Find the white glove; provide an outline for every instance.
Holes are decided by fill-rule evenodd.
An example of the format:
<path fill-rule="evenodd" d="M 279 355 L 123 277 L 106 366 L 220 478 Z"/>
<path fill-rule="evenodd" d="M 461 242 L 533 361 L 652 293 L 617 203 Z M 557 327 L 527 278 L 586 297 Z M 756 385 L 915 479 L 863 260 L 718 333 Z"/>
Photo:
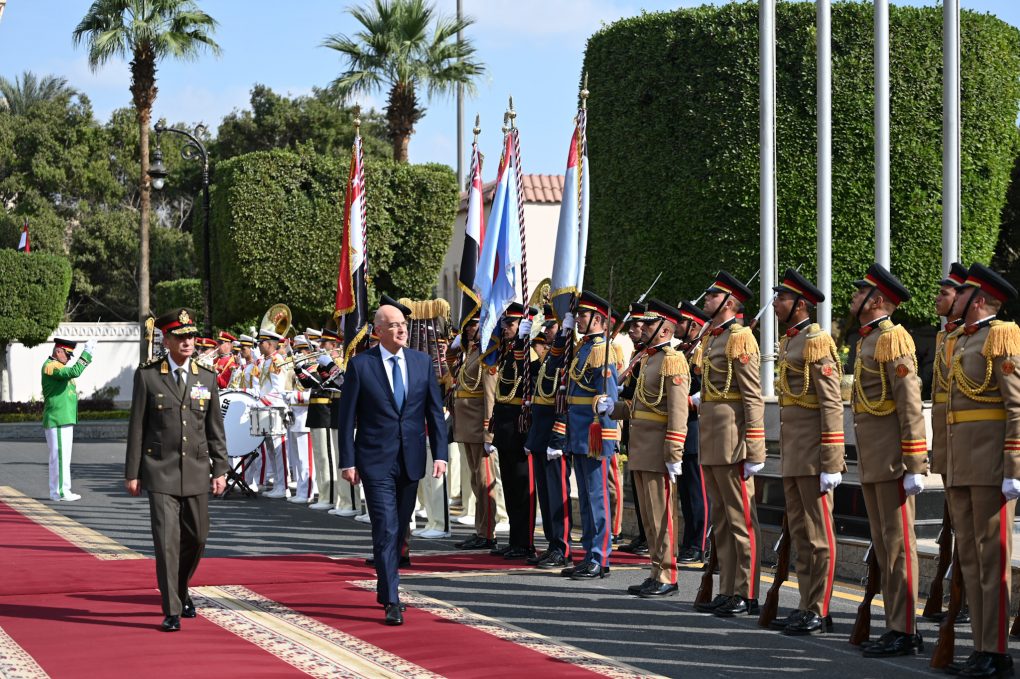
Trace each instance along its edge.
<path fill-rule="evenodd" d="M 324 368 L 328 367 L 332 362 L 333 364 L 333 359 L 327 354 L 322 354 L 317 359 L 317 365 Z"/>
<path fill-rule="evenodd" d="M 906 496 L 913 496 L 918 494 L 924 490 L 924 474 L 908 473 L 903 476 L 903 486 Z"/>
<path fill-rule="evenodd" d="M 298 403 L 298 393 L 295 391 L 287 391 L 283 393 L 283 400 L 288 404 L 292 405 Z"/>
<path fill-rule="evenodd" d="M 564 314 L 561 327 L 565 335 L 566 334 L 573 330 L 575 326 L 575 322 L 574 313 L 568 312 Z"/>
<path fill-rule="evenodd" d="M 526 447 L 523 449 L 526 456 L 530 456 L 532 455 L 532 451 Z"/>
<path fill-rule="evenodd" d="M 765 464 L 764 462 L 753 463 L 745 461 L 743 467 L 743 478 L 746 480 L 754 476 L 764 468 Z"/>
<path fill-rule="evenodd" d="M 520 322 L 518 332 L 518 339 L 525 339 L 529 337 L 533 326 L 533 321 L 530 319 L 522 319 Z"/>
<path fill-rule="evenodd" d="M 494 453 L 499 451 L 490 443 L 484 443 L 483 446 L 484 452 L 486 457 L 490 456 Z"/>
<path fill-rule="evenodd" d="M 1020 497 L 1020 479 L 1008 478 L 1004 478 L 1002 484 L 1002 493 L 1008 501 Z"/>
<path fill-rule="evenodd" d="M 454 350 L 460 348 L 461 344 L 462 337 L 459 333 L 450 344 L 450 349 Z"/>
<path fill-rule="evenodd" d="M 562 457 L 563 451 L 558 449 L 548 448 L 547 451 L 547 460 L 551 461 L 556 459 Z"/>
<path fill-rule="evenodd" d="M 838 472 L 834 473 L 830 473 L 822 472 L 820 475 L 820 492 L 825 493 L 838 487 L 842 480 L 842 474 Z"/>
<path fill-rule="evenodd" d="M 613 409 L 614 403 L 612 399 L 608 396 L 599 396 L 596 406 L 596 410 L 599 415 L 603 415 Z"/>
<path fill-rule="evenodd" d="M 666 463 L 666 467 L 670 477 L 671 481 L 675 482 L 678 477 L 682 475 L 682 462 L 670 462 Z"/>
<path fill-rule="evenodd" d="M 83 353 L 87 353 L 91 355 L 94 355 L 96 345 L 96 341 L 94 339 L 90 339 L 86 341 L 83 349 Z"/>
<path fill-rule="evenodd" d="M 701 396 L 701 392 L 699 391 L 690 395 L 691 403 L 696 410 L 700 410 L 701 400 L 702 402 Z"/>

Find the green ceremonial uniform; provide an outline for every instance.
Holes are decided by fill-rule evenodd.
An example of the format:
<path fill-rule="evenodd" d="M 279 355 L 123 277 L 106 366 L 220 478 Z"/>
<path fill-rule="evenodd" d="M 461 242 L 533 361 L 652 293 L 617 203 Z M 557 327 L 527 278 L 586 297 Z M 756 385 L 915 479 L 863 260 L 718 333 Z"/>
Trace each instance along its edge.
<path fill-rule="evenodd" d="M 44 402 L 44 407 L 42 424 L 44 428 L 49 428 L 76 424 L 78 412 L 77 403 L 78 399 L 74 379 L 78 377 L 90 363 L 92 359 L 91 354 L 84 352 L 73 365 L 64 365 L 52 357 L 48 358 L 42 368 L 42 376 L 41 380 Z"/>

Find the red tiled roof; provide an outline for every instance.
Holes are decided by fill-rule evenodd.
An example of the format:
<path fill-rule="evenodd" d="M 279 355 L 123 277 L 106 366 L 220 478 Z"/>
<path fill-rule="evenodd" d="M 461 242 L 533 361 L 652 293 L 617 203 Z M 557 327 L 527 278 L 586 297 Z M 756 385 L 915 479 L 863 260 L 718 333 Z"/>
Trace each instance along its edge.
<path fill-rule="evenodd" d="M 556 204 L 562 202 L 562 195 L 564 179 L 564 175 L 525 174 L 522 178 L 524 197 L 525 203 Z M 496 183 L 495 179 L 483 185 L 483 196 L 485 204 L 490 204 Z M 461 193 L 459 211 L 467 210 L 468 193 L 465 191 Z"/>

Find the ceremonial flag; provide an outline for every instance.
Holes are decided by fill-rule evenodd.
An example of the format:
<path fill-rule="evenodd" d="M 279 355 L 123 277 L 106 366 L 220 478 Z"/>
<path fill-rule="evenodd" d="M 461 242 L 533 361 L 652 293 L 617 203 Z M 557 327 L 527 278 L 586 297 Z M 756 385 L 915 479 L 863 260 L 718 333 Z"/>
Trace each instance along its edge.
<path fill-rule="evenodd" d="M 510 133 L 505 138 L 496 187 L 473 288 L 481 301 L 481 307 L 479 336 L 485 351 L 500 317 L 517 295 L 518 269 L 522 260 L 522 252 L 516 180 L 516 157 Z"/>
<path fill-rule="evenodd" d="M 587 243 L 589 200 L 589 168 L 586 139 L 586 109 L 582 106 L 578 113 L 568 153 L 551 280 L 551 296 L 556 315 L 561 320 L 569 310 L 573 296 L 580 293 L 583 288 L 584 271 Z"/>
<path fill-rule="evenodd" d="M 28 222 L 27 218 L 24 222 L 17 249 L 20 252 L 30 253 L 31 251 Z"/>
<path fill-rule="evenodd" d="M 468 202 L 463 246 L 458 286 L 462 290 L 461 319 L 461 332 L 469 318 L 482 307 L 480 300 L 474 289 L 479 254 L 484 241 L 485 229 L 483 214 L 482 171 L 482 158 L 475 141 L 472 147 L 471 176 L 468 191 Z"/>
<path fill-rule="evenodd" d="M 349 177 L 345 193 L 344 217 L 334 318 L 343 316 L 342 325 L 345 341 L 345 359 L 349 359 L 360 341 L 366 333 L 368 320 L 367 295 L 367 256 L 366 209 L 362 141 L 360 135 L 356 135 L 352 150 Z"/>

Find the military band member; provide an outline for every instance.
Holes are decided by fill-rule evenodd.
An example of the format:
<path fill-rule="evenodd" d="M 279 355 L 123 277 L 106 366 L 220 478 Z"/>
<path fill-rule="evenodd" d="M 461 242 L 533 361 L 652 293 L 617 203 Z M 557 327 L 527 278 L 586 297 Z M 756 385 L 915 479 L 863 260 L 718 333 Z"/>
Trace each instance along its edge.
<path fill-rule="evenodd" d="M 272 330 L 264 329 L 259 332 L 257 339 L 261 358 L 253 373 L 262 405 L 287 408 L 284 394 L 291 370 L 285 363 L 279 349 L 282 337 Z M 263 452 L 259 484 L 262 488 L 271 477 L 273 484 L 273 489 L 264 495 L 270 498 L 289 498 L 288 480 L 287 435 L 271 437 L 263 447 Z"/>
<path fill-rule="evenodd" d="M 633 345 L 634 355 L 631 359 L 630 374 L 621 375 L 621 388 L 620 397 L 624 400 L 629 400 L 633 398 L 634 386 L 639 375 L 640 363 L 634 363 L 635 359 L 644 349 L 643 329 L 645 324 L 646 304 L 639 302 L 633 302 L 629 306 L 630 321 L 627 325 L 627 334 Z M 630 471 L 630 482 L 638 533 L 628 544 L 618 547 L 619 551 L 638 554 L 649 554 L 648 546 L 641 515 L 640 499 L 637 490 L 634 471 Z M 622 423 L 621 440 L 621 449 L 626 453 L 629 449 L 629 439 L 630 421 L 625 419 Z"/>
<path fill-rule="evenodd" d="M 567 412 L 556 419 L 546 456 L 569 455 L 576 475 L 579 508 L 582 524 L 582 545 L 586 553 L 580 564 L 564 568 L 560 574 L 576 580 L 608 577 L 610 573 L 610 555 L 612 550 L 608 482 L 608 468 L 615 460 L 619 443 L 619 427 L 608 415 L 595 413 L 598 396 L 608 396 L 611 402 L 618 400 L 617 365 L 621 358 L 616 347 L 606 342 L 605 333 L 613 313 L 607 301 L 586 290 L 580 296 L 577 308 L 576 324 L 581 337 L 574 351 L 574 359 L 568 367 Z"/>
<path fill-rule="evenodd" d="M 457 548 L 470 550 L 497 548 L 495 533 L 496 515 L 495 482 L 491 459 L 486 451 L 486 446 L 491 446 L 492 434 L 487 430 L 492 411 L 487 410 L 484 394 L 486 380 L 493 380 L 494 376 L 489 374 L 484 359 L 498 349 L 491 343 L 483 356 L 478 337 L 479 323 L 477 311 L 462 321 L 461 347 L 462 355 L 457 372 L 453 404 L 454 415 L 453 440 L 459 443 L 466 456 L 466 461 L 471 470 L 472 490 L 476 500 L 474 535 L 456 544 Z"/>
<path fill-rule="evenodd" d="M 231 334 L 225 331 L 221 331 L 216 338 L 217 342 L 217 354 L 214 363 L 214 367 L 217 373 L 217 382 L 220 389 L 224 389 L 228 386 L 233 370 L 236 365 L 236 361 L 233 352 L 233 343 L 238 339 Z"/>
<path fill-rule="evenodd" d="M 860 338 L 857 343 L 852 399 L 860 478 L 874 547 L 882 576 L 882 589 L 887 631 L 875 643 L 864 647 L 864 657 L 883 657 L 914 654 L 923 648 L 915 623 L 915 613 L 918 591 L 918 565 L 914 527 L 915 495 L 923 489 L 928 467 L 926 436 L 914 343 L 907 330 L 889 319 L 900 303 L 909 300 L 910 294 L 898 279 L 877 262 L 869 268 L 864 278 L 855 282 L 858 289 L 851 301 L 851 310 L 860 323 Z"/>
<path fill-rule="evenodd" d="M 539 569 L 564 568 L 572 564 L 570 542 L 571 518 L 570 487 L 570 467 L 562 455 L 549 457 L 547 451 L 556 417 L 556 396 L 561 381 L 563 356 L 567 342 L 573 340 L 573 315 L 568 313 L 564 316 L 562 333 L 555 320 L 546 322 L 542 337 L 548 348 L 541 360 L 535 377 L 531 408 L 532 422 L 525 446 L 531 457 L 535 468 L 536 479 L 545 478 L 544 485 L 537 484 L 543 519 L 543 530 L 549 547 L 533 561 Z"/>
<path fill-rule="evenodd" d="M 702 468 L 712 509 L 711 514 L 720 570 L 719 593 L 711 602 L 695 607 L 722 617 L 758 613 L 759 567 L 761 548 L 753 476 L 764 467 L 765 455 L 764 406 L 760 382 L 760 351 L 751 329 L 741 325 L 736 317 L 752 291 L 726 271 L 720 271 L 706 293 L 703 309 L 711 318 L 711 328 L 704 339 L 698 364 L 701 370 L 700 451 Z"/>
<path fill-rule="evenodd" d="M 312 446 L 314 482 L 318 493 L 317 501 L 309 506 L 313 510 L 333 510 L 336 506 L 339 487 L 338 482 L 337 452 L 334 439 L 331 433 L 331 391 L 323 387 L 322 380 L 328 378 L 332 367 L 335 363 L 329 354 L 319 357 L 317 362 L 318 370 L 313 368 L 299 373 L 298 378 L 301 383 L 309 392 L 307 423 Z"/>
<path fill-rule="evenodd" d="M 144 490 L 148 492 L 151 525 L 155 549 L 156 571 L 164 618 L 161 629 L 167 632 L 180 631 L 180 617 L 195 618 L 196 609 L 189 595 L 189 582 L 200 561 L 209 532 L 208 499 L 211 466 L 213 494 L 223 494 L 228 466 L 223 421 L 220 411 L 216 375 L 211 369 L 201 367 L 193 357 L 196 329 L 189 309 L 177 309 L 158 318 L 155 325 L 163 332 L 167 355 L 139 367 L 135 373 L 125 462 L 125 487 L 132 496 L 137 496 Z"/>
<path fill-rule="evenodd" d="M 965 322 L 947 338 L 949 389 L 947 415 L 947 454 L 945 479 L 964 585 L 969 601 L 975 651 L 959 672 L 960 676 L 981 677 L 1013 676 L 1013 661 L 1008 652 L 1008 627 L 1010 611 L 1012 541 L 1016 499 L 1020 494 L 1020 375 L 1020 330 L 1015 323 L 994 320 L 1004 303 L 1017 298 L 1017 290 L 999 274 L 978 263 L 971 266 L 965 286 L 958 290 L 952 314 Z"/>
<path fill-rule="evenodd" d="M 526 432 L 521 432 L 519 424 L 523 396 L 531 386 L 524 381 L 525 365 L 530 362 L 530 342 L 531 318 L 538 310 L 513 302 L 505 311 L 500 321 L 500 350 L 489 357 L 494 358 L 488 370 L 495 377 L 490 383 L 493 388 L 485 390 L 486 410 L 491 409 L 492 446 L 498 451 L 499 464 L 510 527 L 507 546 L 493 550 L 492 554 L 508 559 L 526 559 L 534 555 L 533 535 L 535 511 L 535 490 L 531 455 L 525 453 Z"/>
<path fill-rule="evenodd" d="M 307 423 L 311 391 L 298 378 L 298 374 L 304 374 L 305 380 L 314 379 L 309 372 L 308 360 L 303 362 L 299 359 L 310 351 L 310 344 L 303 335 L 298 335 L 293 340 L 294 360 L 291 364 L 292 368 L 286 372 L 285 391 L 285 400 L 291 408 L 292 420 L 288 428 L 288 446 L 295 484 L 295 492 L 287 501 L 298 504 L 307 504 L 315 495 L 314 466 L 314 458 L 310 430 Z"/>
<path fill-rule="evenodd" d="M 41 381 L 44 405 L 42 422 L 49 452 L 49 499 L 56 501 L 76 501 L 82 497 L 71 490 L 70 464 L 73 442 L 73 429 L 78 417 L 78 399 L 75 380 L 91 362 L 95 346 L 95 340 L 88 340 L 73 364 L 68 366 L 77 342 L 59 338 L 54 338 L 54 350 L 43 365 Z"/>
<path fill-rule="evenodd" d="M 936 297 L 936 313 L 947 320 L 945 327 L 937 333 L 933 365 L 931 418 L 932 430 L 931 470 L 946 479 L 946 415 L 949 387 L 948 357 L 946 353 L 948 335 L 962 325 L 963 319 L 955 315 L 955 301 L 957 294 L 957 289 L 965 284 L 968 277 L 968 269 L 961 264 L 954 261 L 951 265 L 948 275 L 940 281 L 940 287 Z"/>
<path fill-rule="evenodd" d="M 354 517 L 361 514 L 361 485 L 353 485 L 340 476 L 338 466 L 331 470 L 328 466 L 317 467 L 317 483 L 321 493 L 322 484 L 328 480 L 328 470 L 335 474 L 335 505 L 327 512 L 333 515 L 344 517 Z M 331 459 L 334 466 L 339 464 L 338 450 L 339 432 L 338 428 L 340 392 L 332 390 L 329 394 L 330 422 L 330 431 L 327 440 L 328 451 L 326 455 L 320 456 L 319 460 Z M 342 369 L 345 365 L 343 354 L 343 332 L 337 329 L 323 328 L 321 332 L 320 344 L 334 363 Z"/>
<path fill-rule="evenodd" d="M 255 340 L 252 336 L 241 334 L 238 339 L 238 355 L 228 383 L 229 388 L 249 391 L 253 390 L 254 382 L 251 375 L 255 364 L 255 358 L 254 354 Z"/>
<path fill-rule="evenodd" d="M 830 334 L 810 320 L 810 310 L 826 299 L 821 291 L 794 269 L 787 269 L 780 284 L 773 289 L 777 293 L 773 305 L 777 319 L 788 328 L 779 345 L 777 392 L 780 404 L 780 443 L 783 483 L 788 531 L 797 556 L 796 567 L 800 598 L 798 607 L 785 618 L 774 621 L 773 627 L 791 635 L 816 634 L 831 630 L 832 624 L 829 609 L 835 573 L 836 545 L 832 511 L 833 491 L 841 482 L 845 469 L 844 454 L 843 407 L 841 391 L 842 370 L 836 346 Z"/>
<path fill-rule="evenodd" d="M 676 480 L 678 498 L 683 519 L 683 531 L 677 560 L 679 564 L 697 564 L 702 562 L 709 543 L 708 532 L 709 506 L 703 472 L 700 461 L 700 425 L 699 412 L 701 384 L 700 370 L 695 371 L 691 365 L 691 397 L 688 410 L 687 431 L 682 460 L 682 473 Z M 676 348 L 691 357 L 711 317 L 686 300 L 680 304 L 681 322 L 675 336 L 681 340 Z M 693 402 L 695 398 L 699 399 L 698 403 Z"/>
<path fill-rule="evenodd" d="M 649 300 L 648 311 L 656 317 L 647 321 L 647 348 L 642 350 L 639 375 L 634 386 L 632 400 L 621 400 L 615 403 L 611 413 L 614 419 L 630 421 L 630 441 L 628 464 L 634 477 L 643 512 L 641 517 L 650 552 L 651 573 L 643 582 L 628 588 L 628 592 L 646 598 L 669 596 L 678 592 L 676 529 L 672 522 L 676 512 L 675 481 L 682 471 L 682 457 L 687 431 L 690 372 L 685 356 L 670 345 L 681 319 L 680 310 L 659 300 Z"/>

